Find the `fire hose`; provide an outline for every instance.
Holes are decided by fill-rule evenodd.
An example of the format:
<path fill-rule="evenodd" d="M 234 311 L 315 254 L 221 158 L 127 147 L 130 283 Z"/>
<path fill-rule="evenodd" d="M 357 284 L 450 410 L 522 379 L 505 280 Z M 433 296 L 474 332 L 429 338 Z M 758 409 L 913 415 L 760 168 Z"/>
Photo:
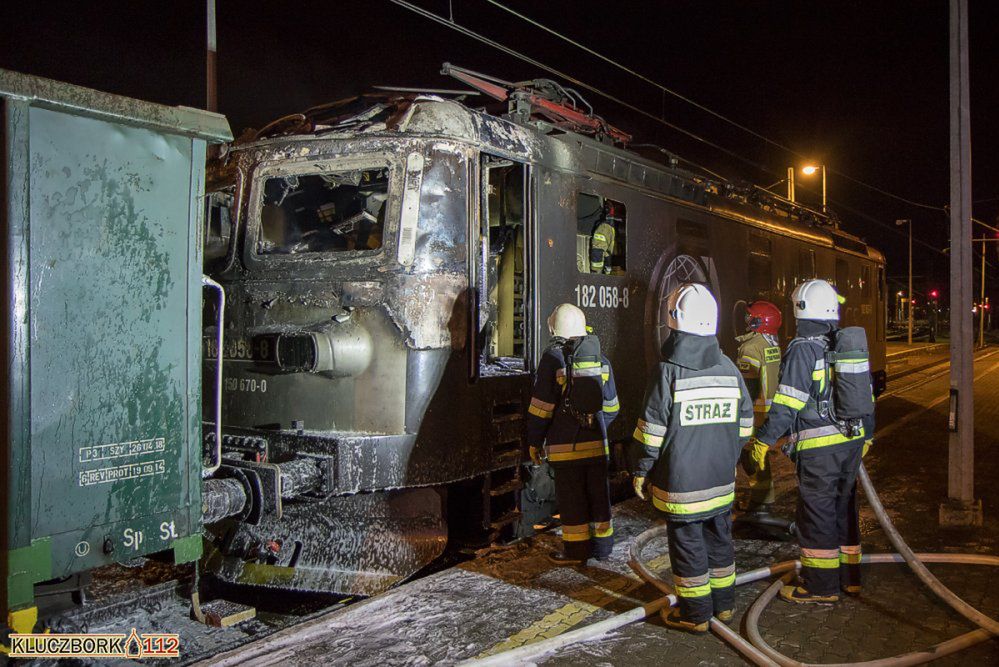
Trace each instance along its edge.
<path fill-rule="evenodd" d="M 738 651 L 753 664 L 787 667 L 853 667 L 893 667 L 922 664 L 999 636 L 999 623 L 967 603 L 945 586 L 925 567 L 924 563 L 952 563 L 999 566 L 999 557 L 979 554 L 914 553 L 904 541 L 885 510 L 865 468 L 861 465 L 858 477 L 868 502 L 897 553 L 867 554 L 862 557 L 863 564 L 906 563 L 926 586 L 956 611 L 979 628 L 926 649 L 891 657 L 856 663 L 804 663 L 785 656 L 774 649 L 763 639 L 758 627 L 760 617 L 767 604 L 773 600 L 782 586 L 801 566 L 798 560 L 785 561 L 737 575 L 736 586 L 780 575 L 746 611 L 745 622 L 748 640 L 714 617 L 710 623 L 711 630 Z M 573 644 L 595 640 L 612 631 L 651 616 L 663 608 L 676 604 L 677 599 L 670 585 L 649 569 L 640 557 L 647 543 L 666 534 L 666 525 L 658 525 L 640 534 L 631 545 L 629 566 L 644 580 L 667 595 L 629 611 L 561 635 L 466 663 L 480 666 L 517 664 Z"/>

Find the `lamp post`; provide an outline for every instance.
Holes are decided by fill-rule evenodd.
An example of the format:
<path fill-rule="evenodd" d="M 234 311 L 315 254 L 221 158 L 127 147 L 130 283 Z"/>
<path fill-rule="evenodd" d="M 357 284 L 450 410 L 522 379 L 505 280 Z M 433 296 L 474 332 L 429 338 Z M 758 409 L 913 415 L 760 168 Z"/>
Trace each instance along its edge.
<path fill-rule="evenodd" d="M 986 264 L 985 259 L 986 247 L 986 243 L 991 243 L 999 242 L 999 238 L 988 238 L 983 235 L 982 239 L 978 239 L 982 244 L 981 271 L 981 286 L 979 308 L 980 321 L 979 326 L 979 347 L 984 347 L 984 336 L 985 320 L 989 307 L 985 293 L 985 272 Z"/>
<path fill-rule="evenodd" d="M 809 176 L 814 175 L 817 171 L 821 171 L 822 179 L 822 212 L 827 214 L 827 194 L 826 171 L 825 165 L 823 164 L 818 166 L 812 165 L 808 165 L 802 168 L 802 173 Z"/>
<path fill-rule="evenodd" d="M 897 226 L 908 224 L 909 238 L 909 244 L 908 248 L 909 252 L 908 289 L 908 345 L 912 346 L 913 326 L 912 290 L 913 272 L 912 249 L 912 230 L 911 219 L 902 219 L 894 221 Z"/>

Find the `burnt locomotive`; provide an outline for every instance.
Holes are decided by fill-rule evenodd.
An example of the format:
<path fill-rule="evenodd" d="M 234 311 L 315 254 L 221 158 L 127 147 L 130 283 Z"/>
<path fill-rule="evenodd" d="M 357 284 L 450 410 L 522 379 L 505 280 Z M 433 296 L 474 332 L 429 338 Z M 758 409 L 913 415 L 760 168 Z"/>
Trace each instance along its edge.
<path fill-rule="evenodd" d="M 846 297 L 843 324 L 867 327 L 876 381 L 885 383 L 884 257 L 824 215 L 751 186 L 741 186 L 644 158 L 619 146 L 628 136 L 587 113 L 572 92 L 546 81 L 506 87 L 453 67 L 450 73 L 510 104 L 503 118 L 435 95 L 383 95 L 358 98 L 289 116 L 224 148 L 208 167 L 205 269 L 226 291 L 224 313 L 216 300 L 205 301 L 203 414 L 212 415 L 221 400 L 222 428 L 205 423 L 207 458 L 220 466 L 203 494 L 212 543 L 207 562 L 214 574 L 228 581 L 301 590 L 372 594 L 409 575 L 441 554 L 448 539 L 481 542 L 501 539 L 517 530 L 522 451 L 522 415 L 533 369 L 548 339 L 544 318 L 558 302 L 572 302 L 584 309 L 616 371 L 622 414 L 612 427 L 611 439 L 626 442 L 665 332 L 664 297 L 682 280 L 708 283 L 721 304 L 720 341 L 732 355 L 743 303 L 762 297 L 784 306 L 796 281 L 825 277 Z M 591 271 L 594 228 L 609 221 L 615 233 L 601 271 Z M 221 358 L 221 397 L 213 391 Z"/>

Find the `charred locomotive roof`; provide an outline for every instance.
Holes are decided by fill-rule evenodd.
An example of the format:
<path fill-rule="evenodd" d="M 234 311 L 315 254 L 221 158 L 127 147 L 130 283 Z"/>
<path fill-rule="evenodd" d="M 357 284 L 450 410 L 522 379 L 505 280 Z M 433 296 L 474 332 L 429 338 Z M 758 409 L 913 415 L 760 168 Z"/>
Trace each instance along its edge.
<path fill-rule="evenodd" d="M 559 171 L 586 172 L 621 182 L 659 196 L 665 196 L 750 225 L 883 262 L 883 255 L 858 237 L 841 230 L 835 217 L 787 200 L 753 184 L 734 182 L 680 168 L 674 158 L 664 165 L 618 145 L 607 136 L 588 136 L 560 127 L 542 118 L 504 117 L 432 94 L 382 92 L 362 95 L 319 106 L 277 119 L 260 130 L 247 130 L 229 147 L 229 151 L 261 150 L 305 142 L 383 137 L 396 139 L 406 136 L 434 138 L 465 143 L 507 158 L 527 161 Z"/>

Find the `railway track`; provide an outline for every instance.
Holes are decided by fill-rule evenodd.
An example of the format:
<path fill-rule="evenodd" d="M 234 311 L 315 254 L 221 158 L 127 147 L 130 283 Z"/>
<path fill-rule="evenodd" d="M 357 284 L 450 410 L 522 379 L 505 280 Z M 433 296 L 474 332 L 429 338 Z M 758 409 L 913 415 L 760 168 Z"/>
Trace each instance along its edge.
<path fill-rule="evenodd" d="M 949 371 L 950 359 L 946 358 L 941 360 L 935 360 L 897 374 L 892 374 L 890 377 L 896 380 L 913 376 L 918 376 L 898 387 L 891 388 L 881 395 L 881 399 L 899 395 L 924 385 L 938 378 L 943 374 Z M 986 348 L 976 353 L 974 357 L 975 362 L 991 357 L 999 353 L 999 349 Z"/>

